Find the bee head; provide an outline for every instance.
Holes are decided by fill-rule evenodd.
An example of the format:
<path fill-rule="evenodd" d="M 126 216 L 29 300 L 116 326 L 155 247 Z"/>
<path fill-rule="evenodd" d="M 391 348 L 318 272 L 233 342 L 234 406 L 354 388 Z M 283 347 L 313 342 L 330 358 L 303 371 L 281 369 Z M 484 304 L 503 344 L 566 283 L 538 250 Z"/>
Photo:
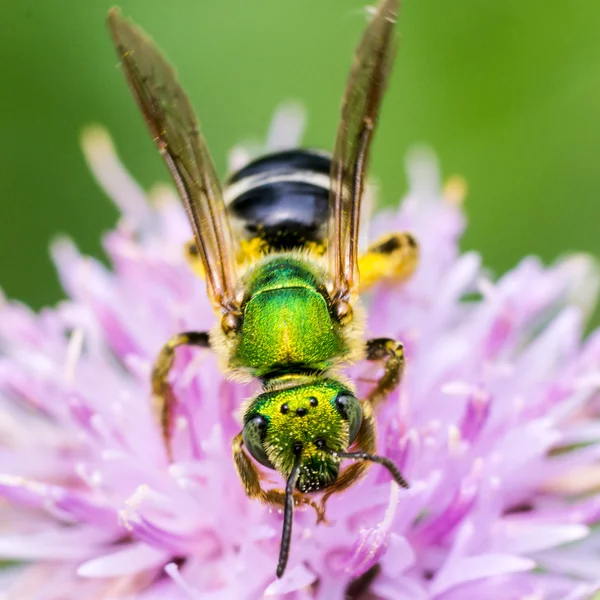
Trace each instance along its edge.
<path fill-rule="evenodd" d="M 357 436 L 362 420 L 362 410 L 359 402 L 350 389 L 333 379 L 320 379 L 301 385 L 268 391 L 260 395 L 253 401 L 244 417 L 243 441 L 251 455 L 261 464 L 275 470 L 287 478 L 297 462 L 298 473 L 295 488 L 304 493 L 318 491 L 334 483 L 338 476 L 340 461 L 339 453 L 345 453 Z"/>
<path fill-rule="evenodd" d="M 357 438 L 363 422 L 363 410 L 360 402 L 348 387 L 332 379 L 317 378 L 306 380 L 299 384 L 290 377 L 289 384 L 279 383 L 254 399 L 245 414 L 242 435 L 244 445 L 255 459 L 264 466 L 276 470 L 286 478 L 283 529 L 277 573 L 278 578 L 284 573 L 290 547 L 294 504 L 294 488 L 302 493 L 316 492 L 334 484 L 338 477 L 341 460 L 347 459 L 380 463 L 386 467 L 397 483 L 404 487 L 409 487 L 398 468 L 391 460 L 365 451 L 359 447 L 358 451 L 348 452 L 349 448 Z"/>

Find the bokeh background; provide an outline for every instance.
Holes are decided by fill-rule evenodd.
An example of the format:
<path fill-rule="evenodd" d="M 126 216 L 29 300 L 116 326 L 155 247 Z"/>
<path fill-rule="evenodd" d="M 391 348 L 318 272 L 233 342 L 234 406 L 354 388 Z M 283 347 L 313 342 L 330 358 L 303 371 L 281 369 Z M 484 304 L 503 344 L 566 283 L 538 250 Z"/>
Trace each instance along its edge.
<path fill-rule="evenodd" d="M 540 0 L 405 0 L 399 23 L 401 46 L 376 141 L 371 171 L 381 182 L 384 203 L 396 203 L 407 187 L 402 159 L 410 145 L 425 141 L 438 152 L 444 174 L 462 174 L 469 182 L 467 208 L 470 224 L 462 246 L 479 250 L 487 263 L 498 274 L 514 265 L 523 255 L 533 253 L 549 262 L 570 249 L 600 255 L 600 4 L 595 0 L 556 1 Z M 125 164 L 145 187 L 168 177 L 147 135 L 121 75 L 103 22 L 112 0 L 65 0 L 50 2 L 21 0 L 0 2 L 0 283 L 9 297 L 22 299 L 36 307 L 54 303 L 62 297 L 48 254 L 48 243 L 58 233 L 68 233 L 85 252 L 102 257 L 100 233 L 115 224 L 116 212 L 88 174 L 77 140 L 83 126 L 96 121 L 110 128 Z M 220 172 L 224 174 L 226 152 L 237 140 L 263 136 L 275 106 L 284 99 L 303 99 L 310 115 L 306 144 L 331 148 L 342 90 L 354 46 L 365 24 L 362 0 L 121 0 L 123 11 L 145 27 L 177 66 L 183 83 L 195 103 Z"/>

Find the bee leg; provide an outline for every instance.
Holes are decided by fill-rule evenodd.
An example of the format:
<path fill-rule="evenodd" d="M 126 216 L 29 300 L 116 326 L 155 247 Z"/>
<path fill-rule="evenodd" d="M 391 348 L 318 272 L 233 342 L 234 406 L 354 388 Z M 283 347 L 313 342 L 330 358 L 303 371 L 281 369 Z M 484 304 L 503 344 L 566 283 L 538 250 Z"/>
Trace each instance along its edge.
<path fill-rule="evenodd" d="M 285 490 L 281 489 L 276 489 L 264 490 L 261 486 L 261 473 L 243 449 L 243 441 L 241 433 L 234 437 L 232 444 L 234 461 L 239 476 L 241 480 L 246 494 L 249 498 L 258 500 L 266 504 L 276 507 L 285 507 Z M 317 513 L 317 520 L 320 522 L 325 520 L 324 506 L 314 502 L 299 492 L 295 491 L 293 495 L 295 506 L 303 505 L 312 507 Z"/>
<path fill-rule="evenodd" d="M 239 240 L 239 250 L 236 258 L 238 265 L 251 264 L 263 257 L 269 250 L 268 245 L 261 239 L 257 237 L 249 240 Z M 195 240 L 191 238 L 184 246 L 184 255 L 188 263 L 197 276 L 206 279 L 204 268 Z"/>
<path fill-rule="evenodd" d="M 363 412 L 363 419 L 353 448 L 358 451 L 365 452 L 369 454 L 375 454 L 376 450 L 376 444 L 375 421 L 373 408 L 371 404 L 368 400 L 363 400 L 361 404 Z M 327 488 L 321 500 L 321 507 L 324 514 L 325 509 L 325 505 L 329 497 L 350 487 L 365 474 L 371 463 L 364 461 L 358 461 L 353 463 L 344 470 L 340 474 L 335 482 Z"/>
<path fill-rule="evenodd" d="M 188 263 L 196 275 L 197 275 L 203 279 L 205 279 L 205 273 L 201 258 L 195 240 L 191 238 L 184 246 L 184 255 Z"/>
<path fill-rule="evenodd" d="M 383 236 L 370 246 L 367 252 L 359 258 L 360 286 L 362 291 L 369 288 L 382 279 L 388 279 L 400 281 L 408 279 L 413 273 L 418 265 L 419 257 L 419 248 L 416 239 L 409 233 L 397 233 Z"/>
<path fill-rule="evenodd" d="M 384 400 L 391 391 L 397 387 L 401 380 L 404 367 L 404 358 L 403 347 L 401 343 L 388 338 L 375 338 L 367 342 L 366 360 L 376 361 L 385 360 L 384 373 L 366 399 L 361 401 L 363 416 L 362 422 L 352 450 L 370 455 L 376 455 L 376 426 L 374 412 L 377 405 Z M 328 487 L 321 500 L 322 510 L 325 511 L 325 505 L 329 497 L 348 488 L 364 475 L 371 463 L 365 460 L 360 460 L 347 467 L 338 477 L 335 483 Z"/>
<path fill-rule="evenodd" d="M 176 348 L 185 345 L 206 348 L 210 347 L 209 336 L 207 332 L 184 332 L 171 337 L 161 350 L 154 363 L 151 378 L 153 403 L 160 423 L 163 440 L 169 463 L 172 459 L 171 436 L 172 432 L 172 421 L 176 399 L 167 380 L 169 373 L 174 361 Z"/>
<path fill-rule="evenodd" d="M 387 338 L 375 338 L 367 341 L 366 346 L 366 359 L 372 361 L 378 361 L 385 360 L 383 374 L 367 397 L 368 402 L 374 407 L 386 399 L 387 395 L 397 387 L 401 380 L 405 364 L 403 346 L 400 342 Z"/>

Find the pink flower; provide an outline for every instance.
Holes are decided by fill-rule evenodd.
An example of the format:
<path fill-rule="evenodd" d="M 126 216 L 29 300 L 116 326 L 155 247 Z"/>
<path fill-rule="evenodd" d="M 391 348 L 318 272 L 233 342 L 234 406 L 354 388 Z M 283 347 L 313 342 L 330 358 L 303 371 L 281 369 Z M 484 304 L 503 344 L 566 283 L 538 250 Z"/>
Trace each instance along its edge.
<path fill-rule="evenodd" d="M 460 253 L 457 245 L 465 223 L 455 188 L 441 190 L 434 161 L 421 151 L 409 160 L 410 192 L 398 210 L 377 215 L 370 234 L 402 230 L 414 232 L 422 247 L 422 264 L 406 285 L 380 286 L 367 296 L 369 337 L 394 337 L 404 341 L 408 367 L 400 390 L 391 395 L 379 415 L 379 452 L 399 462 L 412 487 L 400 490 L 383 469 L 372 467 L 366 479 L 328 502 L 328 524 L 316 526 L 314 512 L 297 510 L 289 568 L 282 580 L 275 579 L 282 515 L 246 498 L 233 466 L 230 442 L 240 429 L 239 408 L 252 389 L 226 381 L 209 350 L 181 350 L 172 378 L 180 404 L 172 465 L 168 464 L 150 404 L 149 371 L 160 346 L 176 331 L 209 329 L 215 320 L 203 286 L 184 261 L 182 246 L 191 234 L 182 207 L 170 188 L 158 188 L 147 196 L 122 169 L 105 134 L 95 129 L 86 135 L 85 148 L 93 171 L 123 213 L 119 225 L 103 239 L 111 267 L 81 255 L 68 239 L 55 242 L 52 253 L 69 300 L 36 314 L 18 303 L 1 303 L 0 425 L 0 558 L 17 562 L 0 571 L 0 588 L 10 600 L 104 599 L 233 600 L 272 598 L 342 600 L 351 585 L 351 598 L 411 599 L 585 599 L 600 587 L 600 533 L 590 527 L 600 520 L 600 421 L 600 331 L 582 341 L 582 323 L 593 301 L 598 275 L 589 258 L 571 255 L 548 268 L 529 257 L 495 282 L 482 267 L 477 253 Z M 290 107 L 278 116 L 287 132 L 302 130 Z M 350 371 L 355 381 L 373 376 L 367 364 L 359 364 Z M 277 126 L 270 136 L 270 149 L 290 142 Z M 246 155 L 236 150 L 234 160 L 243 162 Z"/>

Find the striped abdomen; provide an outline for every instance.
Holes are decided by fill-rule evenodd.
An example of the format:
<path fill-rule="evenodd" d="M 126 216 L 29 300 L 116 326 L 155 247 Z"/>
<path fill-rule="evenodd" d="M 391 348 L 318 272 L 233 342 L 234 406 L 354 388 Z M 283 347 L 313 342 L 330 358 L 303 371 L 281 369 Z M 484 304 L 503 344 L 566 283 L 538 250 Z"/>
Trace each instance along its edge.
<path fill-rule="evenodd" d="M 272 250 L 283 251 L 302 247 L 309 243 L 322 243 L 326 236 L 331 159 L 328 154 L 313 150 L 295 149 L 267 155 L 253 161 L 232 175 L 228 181 L 225 190 L 225 197 L 232 220 L 239 236 L 245 239 L 261 238 Z"/>

